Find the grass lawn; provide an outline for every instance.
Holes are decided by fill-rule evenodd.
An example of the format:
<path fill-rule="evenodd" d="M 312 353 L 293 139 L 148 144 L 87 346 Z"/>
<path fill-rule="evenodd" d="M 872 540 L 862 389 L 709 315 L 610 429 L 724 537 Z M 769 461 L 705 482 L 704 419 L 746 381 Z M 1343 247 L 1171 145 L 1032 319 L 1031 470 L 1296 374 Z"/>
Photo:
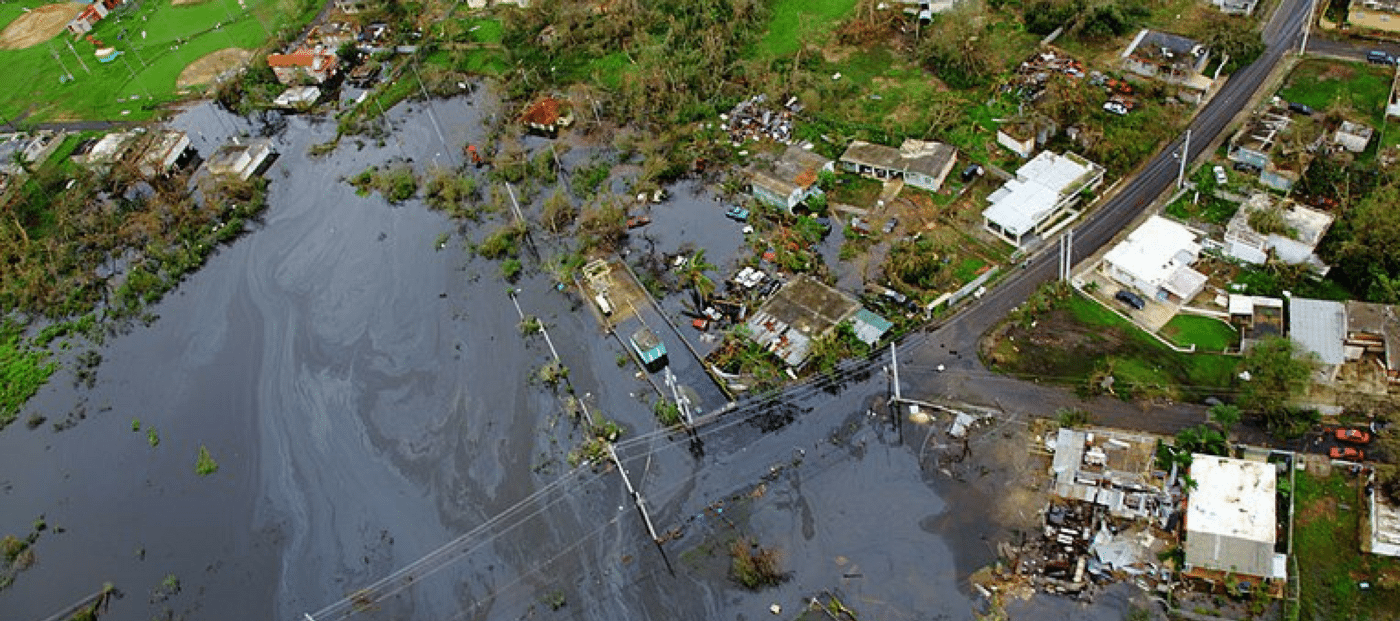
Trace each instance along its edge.
<path fill-rule="evenodd" d="M 772 7 L 772 16 L 767 32 L 756 46 L 757 55 L 770 58 L 787 55 L 797 51 L 799 44 L 799 39 L 803 34 L 804 24 L 818 24 L 834 26 L 839 20 L 850 12 L 856 4 L 856 0 L 776 0 Z M 818 30 L 813 30 L 810 34 L 815 34 Z"/>
<path fill-rule="evenodd" d="M 20 50 L 0 51 L 10 84 L 26 84 L 26 89 L 6 89 L 0 95 L 0 112 L 10 118 L 24 114 L 29 121 L 90 120 L 141 120 L 154 114 L 146 105 L 176 99 L 176 79 L 186 66 L 206 54 L 229 47 L 259 48 L 296 15 L 298 0 L 245 0 L 248 10 L 241 9 L 235 0 L 215 0 L 193 5 L 172 6 L 169 0 L 155 0 L 110 14 L 88 35 L 124 53 L 111 63 L 99 63 L 93 53 L 98 47 L 84 38 L 74 41 L 65 33 L 44 44 Z M 16 5 L 9 4 L 0 17 L 11 19 Z M 59 80 L 66 70 L 75 80 L 61 84 Z M 23 6 L 40 6 L 45 2 L 24 0 Z M 72 51 L 64 41 L 72 41 Z"/>
<path fill-rule="evenodd" d="M 966 283 L 971 281 L 982 273 L 987 265 L 985 261 L 978 257 L 973 256 L 964 258 L 958 263 L 954 271 L 955 277 L 959 283 Z"/>
<path fill-rule="evenodd" d="M 1178 314 L 1169 321 L 1161 330 L 1161 335 L 1179 346 L 1195 345 L 1198 351 L 1205 352 L 1223 351 L 1235 344 L 1238 338 L 1238 333 L 1231 325 L 1214 318 L 1194 315 Z"/>
<path fill-rule="evenodd" d="M 1111 311 L 1087 298 L 1074 294 L 1057 302 L 1053 309 L 1035 315 L 1035 322 L 1023 322 L 1009 329 L 991 348 L 988 363 L 997 371 L 1029 376 L 1084 388 L 1111 374 L 1114 378 L 1113 393 L 1126 398 L 1164 396 L 1176 399 L 1198 399 L 1228 390 L 1234 380 L 1238 358 L 1214 354 L 1191 354 L 1176 352 Z"/>
<path fill-rule="evenodd" d="M 1283 88 L 1278 92 L 1279 96 L 1291 102 L 1300 102 L 1318 111 L 1326 110 L 1335 103 L 1348 107 L 1369 119 L 1374 127 L 1383 121 L 1384 108 L 1389 92 L 1391 79 L 1389 71 L 1385 68 L 1358 62 L 1345 62 L 1328 60 L 1310 59 L 1300 63 L 1288 77 Z"/>
<path fill-rule="evenodd" d="M 1364 554 L 1359 551 L 1362 518 L 1366 505 L 1359 489 L 1360 481 L 1336 471 L 1328 478 L 1321 478 L 1299 471 L 1296 478 L 1296 493 L 1294 549 L 1299 570 L 1301 619 L 1321 621 L 1400 619 L 1400 559 Z M 1360 589 L 1360 582 L 1370 582 L 1372 589 Z"/>
<path fill-rule="evenodd" d="M 839 175 L 837 184 L 829 193 L 831 202 L 846 204 L 860 208 L 869 208 L 873 206 L 883 188 L 883 184 L 877 180 L 853 174 L 844 173 Z"/>

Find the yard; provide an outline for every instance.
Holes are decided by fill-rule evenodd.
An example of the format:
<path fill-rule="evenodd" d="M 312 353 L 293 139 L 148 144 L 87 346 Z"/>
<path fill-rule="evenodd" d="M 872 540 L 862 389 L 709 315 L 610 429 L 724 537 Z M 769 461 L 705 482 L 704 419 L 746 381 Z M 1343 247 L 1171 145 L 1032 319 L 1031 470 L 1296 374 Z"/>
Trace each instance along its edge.
<path fill-rule="evenodd" d="M 1219 352 L 1232 348 L 1238 343 L 1238 331 L 1228 324 L 1217 319 L 1197 315 L 1177 314 L 1161 329 L 1161 335 L 1179 346 L 1185 347 L 1194 345 L 1198 352 Z"/>
<path fill-rule="evenodd" d="M 818 32 L 814 25 L 835 23 L 849 13 L 856 4 L 856 0 L 775 0 L 772 7 L 772 17 L 767 31 L 756 46 L 756 50 L 760 55 L 771 58 L 790 54 L 798 50 L 801 39 L 805 37 L 809 38 Z"/>
<path fill-rule="evenodd" d="M 1361 63 L 1314 59 L 1302 61 L 1293 71 L 1277 95 L 1288 101 L 1302 103 L 1318 111 L 1329 111 L 1333 105 L 1353 111 L 1355 118 L 1366 119 L 1370 125 L 1378 127 L 1384 120 L 1384 107 L 1388 98 L 1392 74 L 1387 68 Z"/>
<path fill-rule="evenodd" d="M 1105 392 L 1125 398 L 1168 398 L 1180 400 L 1194 400 L 1230 391 L 1239 359 L 1217 354 L 1188 354 L 1174 351 L 1116 314 L 1087 298 L 1062 290 L 1044 289 L 986 338 L 981 348 L 983 359 L 992 370 L 1066 384 L 1091 394 Z"/>
<path fill-rule="evenodd" d="M 228 48 L 256 49 L 275 37 L 279 29 L 294 24 L 291 19 L 301 9 L 301 19 L 309 19 L 317 6 L 303 0 L 245 0 L 246 11 L 234 0 L 218 0 L 175 6 L 168 0 L 156 0 L 148 3 L 126 5 L 98 23 L 89 36 L 105 45 L 123 53 L 111 62 L 99 62 L 93 52 L 100 47 L 84 37 L 76 40 L 65 32 L 44 43 L 21 49 L 0 51 L 0 63 L 4 63 L 9 84 L 26 84 L 24 89 L 12 88 L 0 93 L 0 115 L 37 122 L 71 120 L 139 120 L 152 117 L 154 106 L 177 98 L 176 80 L 185 67 L 212 52 Z M 7 24 L 20 15 L 23 8 L 43 6 L 44 1 L 24 0 L 0 5 L 0 20 Z M 59 81 L 69 74 L 72 80 Z"/>
<path fill-rule="evenodd" d="M 1360 553 L 1360 528 L 1366 503 L 1360 491 L 1361 480 L 1336 471 L 1324 478 L 1305 472 L 1297 473 L 1294 551 L 1299 572 L 1301 619 L 1323 621 L 1396 619 L 1400 615 L 1400 559 Z M 1362 588 L 1361 583 L 1368 583 L 1370 588 Z"/>

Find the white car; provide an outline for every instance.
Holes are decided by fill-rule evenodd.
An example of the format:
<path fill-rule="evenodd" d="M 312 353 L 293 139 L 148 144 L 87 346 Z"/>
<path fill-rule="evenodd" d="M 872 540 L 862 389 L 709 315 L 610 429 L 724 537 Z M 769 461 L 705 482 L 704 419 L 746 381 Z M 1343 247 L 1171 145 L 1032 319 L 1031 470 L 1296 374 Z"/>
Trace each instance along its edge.
<path fill-rule="evenodd" d="M 1108 101 L 1103 105 L 1103 109 L 1108 112 L 1121 116 L 1126 116 L 1130 110 L 1121 102 L 1117 101 Z"/>
<path fill-rule="evenodd" d="M 1213 167 L 1214 176 L 1218 185 L 1228 185 L 1228 177 L 1223 167 L 1219 165 Z"/>

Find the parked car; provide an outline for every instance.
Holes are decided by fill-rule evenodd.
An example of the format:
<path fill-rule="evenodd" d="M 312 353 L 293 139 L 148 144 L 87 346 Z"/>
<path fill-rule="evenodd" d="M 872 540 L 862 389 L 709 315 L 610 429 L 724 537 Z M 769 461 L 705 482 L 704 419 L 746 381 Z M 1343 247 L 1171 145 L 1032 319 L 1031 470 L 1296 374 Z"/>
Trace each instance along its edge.
<path fill-rule="evenodd" d="M 1145 306 L 1145 300 L 1137 294 L 1127 290 L 1120 289 L 1115 295 L 1115 299 L 1126 304 L 1136 310 L 1142 310 Z"/>
<path fill-rule="evenodd" d="M 961 172 L 960 177 L 962 182 L 966 183 L 971 181 L 975 178 L 984 175 L 984 170 L 982 166 L 974 163 L 969 165 Z"/>
<path fill-rule="evenodd" d="M 882 230 L 884 234 L 889 234 L 893 232 L 897 226 L 898 222 L 897 218 L 891 217 L 886 222 Z"/>
<path fill-rule="evenodd" d="M 1364 430 L 1351 428 L 1340 428 L 1335 431 L 1335 438 L 1339 441 L 1360 444 L 1365 444 L 1370 442 L 1371 436 L 1369 432 Z"/>
<path fill-rule="evenodd" d="M 1119 116 L 1126 116 L 1130 110 L 1122 102 L 1114 101 L 1109 101 L 1104 103 L 1103 108 L 1106 111 Z"/>
<path fill-rule="evenodd" d="M 1339 460 L 1360 461 L 1364 460 L 1364 452 L 1359 449 L 1352 447 L 1332 447 L 1329 451 L 1330 458 Z"/>
<path fill-rule="evenodd" d="M 1223 166 L 1217 165 L 1213 167 L 1214 178 L 1219 186 L 1227 185 L 1229 180 L 1225 170 Z"/>
<path fill-rule="evenodd" d="M 725 214 L 726 217 L 740 222 L 744 222 L 749 218 L 750 212 L 749 210 L 737 205 L 733 205 L 727 210 Z"/>
<path fill-rule="evenodd" d="M 1235 162 L 1232 167 L 1237 171 L 1254 174 L 1259 174 L 1263 171 L 1261 168 L 1247 162 Z"/>
<path fill-rule="evenodd" d="M 1291 102 L 1287 105 L 1289 110 L 1297 114 L 1309 116 L 1314 115 L 1314 110 L 1305 104 L 1298 102 Z"/>
<path fill-rule="evenodd" d="M 1396 63 L 1396 59 L 1384 50 L 1369 50 L 1366 55 L 1367 61 L 1374 64 L 1392 65 Z"/>

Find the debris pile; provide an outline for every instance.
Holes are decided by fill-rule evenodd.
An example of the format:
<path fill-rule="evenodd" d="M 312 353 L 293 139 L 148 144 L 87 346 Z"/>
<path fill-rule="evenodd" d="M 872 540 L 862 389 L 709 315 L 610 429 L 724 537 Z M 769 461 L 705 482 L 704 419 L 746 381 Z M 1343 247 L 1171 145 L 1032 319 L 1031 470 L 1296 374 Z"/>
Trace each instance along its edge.
<path fill-rule="evenodd" d="M 802 111 L 803 107 L 798 103 L 796 97 L 790 97 L 783 106 L 776 111 L 766 106 L 767 98 L 763 93 L 738 103 L 729 113 L 720 115 L 722 129 L 728 133 L 732 144 L 736 147 L 749 140 L 760 140 L 769 139 L 786 144 L 791 143 L 793 135 L 793 117 Z"/>
<path fill-rule="evenodd" d="M 1173 568 L 1171 560 L 1162 558 L 1178 539 L 1175 533 L 1180 522 L 1181 490 L 1165 474 L 1152 471 L 1155 443 L 1150 439 L 1099 431 L 1060 429 L 1056 435 L 1045 438 L 1045 448 L 1052 453 L 1053 496 L 1044 510 L 1041 532 L 1011 544 L 1002 544 L 999 551 L 1007 563 L 982 576 L 981 592 L 1004 592 L 1029 585 L 1039 590 L 1089 599 L 1097 586 L 1128 579 L 1147 591 L 1169 591 Z"/>
<path fill-rule="evenodd" d="M 1039 99 L 1052 75 L 1061 74 L 1077 79 L 1085 77 L 1082 64 L 1077 60 L 1061 52 L 1052 49 L 1047 51 L 1035 52 L 1019 65 L 1015 75 L 1007 86 L 1007 90 L 1013 91 L 1025 101 L 1035 101 Z"/>

